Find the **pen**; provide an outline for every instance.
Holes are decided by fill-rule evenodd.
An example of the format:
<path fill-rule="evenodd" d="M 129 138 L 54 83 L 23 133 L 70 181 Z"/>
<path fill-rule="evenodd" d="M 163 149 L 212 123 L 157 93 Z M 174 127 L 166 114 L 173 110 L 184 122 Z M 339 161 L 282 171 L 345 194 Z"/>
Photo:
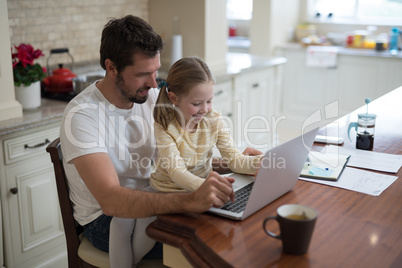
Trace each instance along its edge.
<path fill-rule="evenodd" d="M 319 168 L 325 170 L 329 170 L 329 168 L 320 166 L 321 165 L 313 164 L 309 156 L 307 156 L 306 163 L 308 165 L 306 166 Z"/>
<path fill-rule="evenodd" d="M 311 163 L 307 163 L 307 167 L 308 166 L 314 167 L 322 169 L 329 170 L 329 168 L 320 166 L 316 164 L 314 164 L 310 162 Z"/>

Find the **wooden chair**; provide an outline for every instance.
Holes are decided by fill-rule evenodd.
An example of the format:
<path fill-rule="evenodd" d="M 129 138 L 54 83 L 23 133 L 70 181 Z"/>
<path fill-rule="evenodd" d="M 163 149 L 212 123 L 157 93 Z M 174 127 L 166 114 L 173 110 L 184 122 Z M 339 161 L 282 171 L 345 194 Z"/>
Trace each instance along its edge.
<path fill-rule="evenodd" d="M 85 237 L 82 233 L 83 229 L 75 220 L 73 216 L 73 210 L 71 202 L 69 198 L 69 192 L 67 180 L 62 161 L 62 154 L 60 146 L 60 139 L 58 138 L 47 146 L 46 150 L 50 155 L 54 168 L 60 207 L 61 211 L 65 234 L 67 244 L 68 262 L 69 268 L 102 267 L 110 267 L 109 258 L 109 254 L 94 247 L 92 245 Z"/>

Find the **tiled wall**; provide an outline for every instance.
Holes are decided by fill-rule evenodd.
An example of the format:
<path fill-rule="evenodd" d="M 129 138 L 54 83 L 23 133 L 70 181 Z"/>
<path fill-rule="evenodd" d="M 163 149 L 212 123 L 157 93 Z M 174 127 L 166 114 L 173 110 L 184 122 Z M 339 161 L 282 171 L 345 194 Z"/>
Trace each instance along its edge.
<path fill-rule="evenodd" d="M 101 33 L 103 27 L 111 17 L 119 18 L 129 14 L 136 15 L 148 21 L 148 0 L 7 0 L 9 20 L 11 45 L 18 45 L 21 43 L 30 43 L 34 48 L 43 50 L 45 56 L 37 60 L 42 66 L 46 66 L 46 59 L 48 58 L 50 49 L 55 48 L 67 47 L 72 55 L 76 63 L 95 62 L 99 60 L 99 49 Z M 50 66 L 56 63 L 64 63 L 68 64 L 72 61 L 65 55 L 53 55 L 49 61 Z"/>

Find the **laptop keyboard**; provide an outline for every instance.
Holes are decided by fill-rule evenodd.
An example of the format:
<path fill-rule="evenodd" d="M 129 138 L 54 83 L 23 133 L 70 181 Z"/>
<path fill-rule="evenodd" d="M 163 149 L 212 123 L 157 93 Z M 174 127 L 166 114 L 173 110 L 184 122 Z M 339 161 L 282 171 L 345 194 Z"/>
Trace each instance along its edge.
<path fill-rule="evenodd" d="M 254 182 L 252 182 L 239 190 L 235 192 L 236 201 L 234 202 L 228 202 L 220 209 L 227 210 L 233 212 L 238 213 L 243 211 L 246 205 L 252 189 Z"/>

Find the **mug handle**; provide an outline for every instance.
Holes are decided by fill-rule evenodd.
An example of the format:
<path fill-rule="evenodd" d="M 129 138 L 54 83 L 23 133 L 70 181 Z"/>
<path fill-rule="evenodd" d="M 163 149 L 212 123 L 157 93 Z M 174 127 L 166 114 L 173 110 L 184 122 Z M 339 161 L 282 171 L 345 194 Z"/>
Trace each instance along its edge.
<path fill-rule="evenodd" d="M 358 124 L 357 122 L 352 122 L 349 124 L 348 131 L 348 137 L 351 142 L 350 134 L 350 130 L 354 127 L 356 132 L 357 132 Z"/>
<path fill-rule="evenodd" d="M 281 235 L 280 234 L 278 235 L 275 234 L 266 229 L 266 223 L 270 220 L 277 220 L 277 216 L 269 216 L 271 217 L 267 217 L 264 221 L 263 224 L 263 228 L 266 233 L 270 236 L 277 239 L 281 239 Z"/>

